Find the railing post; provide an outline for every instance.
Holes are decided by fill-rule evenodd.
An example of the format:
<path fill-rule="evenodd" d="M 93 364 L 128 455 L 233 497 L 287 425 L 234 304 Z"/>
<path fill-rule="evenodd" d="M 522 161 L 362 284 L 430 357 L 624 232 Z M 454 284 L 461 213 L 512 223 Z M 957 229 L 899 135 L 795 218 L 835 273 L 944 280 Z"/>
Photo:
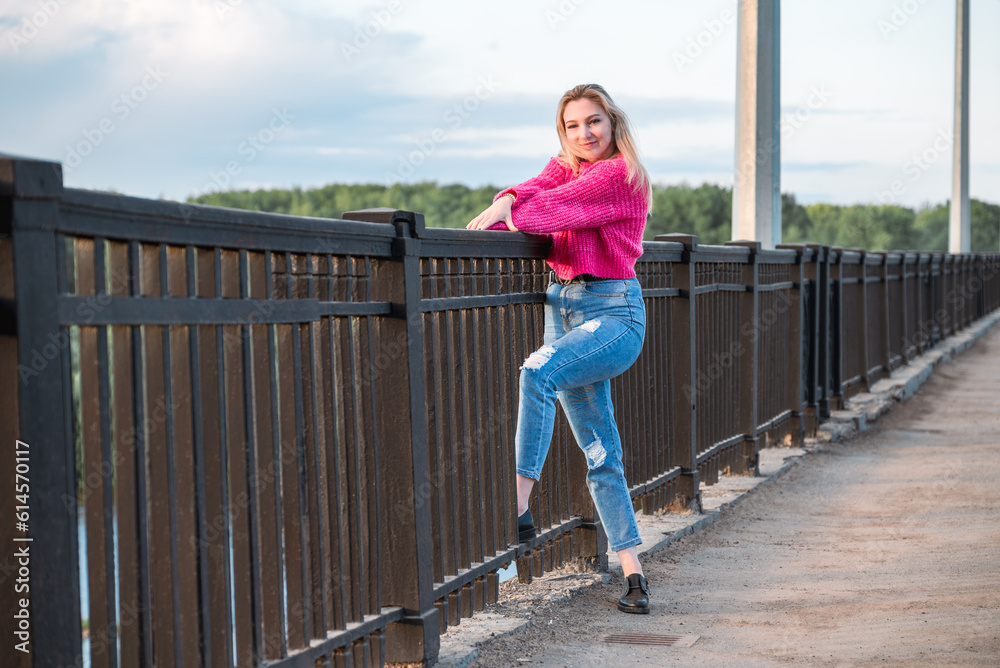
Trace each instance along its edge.
<path fill-rule="evenodd" d="M 916 349 L 916 356 L 922 356 L 931 344 L 932 333 L 927 331 L 926 305 L 929 283 L 930 254 L 917 252 L 916 273 L 917 306 L 916 321 L 917 330 L 914 334 Z M 925 270 L 925 263 L 928 268 Z"/>
<path fill-rule="evenodd" d="M 976 257 L 976 275 L 978 288 L 976 292 L 976 319 L 982 318 L 987 314 L 986 293 L 987 287 L 985 275 L 985 268 L 987 260 L 984 254 L 978 254 Z"/>
<path fill-rule="evenodd" d="M 802 266 L 800 295 L 808 295 L 808 299 L 803 299 L 803 325 L 805 348 L 802 358 L 805 365 L 804 379 L 806 386 L 804 395 L 803 420 L 806 433 L 811 436 L 815 435 L 819 422 L 819 412 L 818 405 L 819 393 L 818 388 L 820 340 L 819 320 L 820 313 L 818 271 L 822 256 L 822 249 L 814 244 L 802 246 L 799 255 Z M 810 254 L 806 263 L 806 251 Z"/>
<path fill-rule="evenodd" d="M 811 340 L 815 350 L 816 363 L 814 369 L 816 375 L 812 384 L 815 390 L 815 406 L 817 425 L 819 420 L 830 417 L 830 389 L 829 385 L 830 371 L 830 358 L 829 354 L 831 337 L 830 326 L 830 272 L 829 267 L 830 247 L 818 244 L 808 244 L 815 254 L 809 270 L 809 278 L 815 282 L 813 294 L 816 306 L 816 316 L 813 323 L 816 328 L 816 335 Z"/>
<path fill-rule="evenodd" d="M 900 312 L 901 321 L 899 346 L 900 344 L 901 365 L 908 365 L 910 361 L 908 353 L 908 343 L 912 334 L 909 329 L 909 295 L 907 275 L 907 259 L 909 254 L 904 251 L 901 254 L 900 269 L 899 274 L 901 283 L 900 296 L 902 302 Z"/>
<path fill-rule="evenodd" d="M 674 359 L 673 372 L 674 395 L 672 399 L 675 422 L 674 431 L 677 444 L 678 459 L 670 464 L 681 467 L 681 474 L 678 480 L 677 495 L 683 504 L 700 512 L 702 508 L 697 460 L 696 423 L 697 408 L 696 365 L 696 317 L 694 291 L 695 283 L 694 258 L 698 245 L 698 236 L 678 234 L 656 235 L 654 241 L 678 242 L 684 246 L 681 263 L 674 267 L 673 284 L 679 291 L 679 296 L 672 301 L 671 315 L 673 326 L 671 351 Z"/>
<path fill-rule="evenodd" d="M 944 296 L 949 309 L 951 324 L 950 336 L 958 333 L 962 328 L 963 317 L 962 313 L 963 307 L 961 296 L 964 288 L 964 264 L 965 255 L 954 254 L 949 256 L 951 264 L 951 281 L 948 292 Z"/>
<path fill-rule="evenodd" d="M 8 440 L 7 447 L 14 445 L 13 440 L 22 438 L 19 425 L 19 410 L 18 393 L 20 384 L 12 381 L 18 377 L 18 350 L 13 251 L 11 236 L 11 221 L 8 214 L 12 207 L 11 193 L 0 190 L 0 378 L 4 378 L 6 382 L 0 383 L 0 434 Z M 18 642 L 16 634 L 18 622 L 13 616 L 19 596 L 16 592 L 14 582 L 19 566 L 13 555 L 16 520 L 14 512 L 2 512 L 0 516 L 0 544 L 6 546 L 0 559 L 0 610 L 9 611 L 0 618 L 0 636 Z M 15 475 L 5 474 L 0 477 L 0 498 L 11 499 L 15 496 Z M 11 657 L 12 668 L 29 668 L 31 655 L 8 649 L 5 653 Z M 0 176 L 0 185 L 5 182 Z"/>
<path fill-rule="evenodd" d="M 963 261 L 962 282 L 962 295 L 961 306 L 962 310 L 961 327 L 964 330 L 970 322 L 970 314 L 971 310 L 970 306 L 971 298 L 970 299 L 972 268 L 973 256 L 967 253 L 962 256 Z"/>
<path fill-rule="evenodd" d="M 964 305 L 963 300 L 965 285 L 965 261 L 968 255 L 962 254 L 951 255 L 952 261 L 952 282 L 950 291 L 947 298 L 952 314 L 952 334 L 958 333 L 964 326 Z"/>
<path fill-rule="evenodd" d="M 374 380 L 373 390 L 379 409 L 374 417 L 380 445 L 379 462 L 380 489 L 382 493 L 380 542 L 383 556 L 381 577 L 383 605 L 404 607 L 405 619 L 387 628 L 386 660 L 392 662 L 435 662 L 439 651 L 439 613 L 433 602 L 433 553 L 430 507 L 426 494 L 429 476 L 420 282 L 420 240 L 416 238 L 423 226 L 423 214 L 387 209 L 371 209 L 344 213 L 343 219 L 392 224 L 397 232 L 392 261 L 373 261 L 372 300 L 391 302 L 391 313 L 379 326 L 374 344 L 379 349 L 401 346 L 405 353 L 405 363 L 390 366 Z"/>
<path fill-rule="evenodd" d="M 866 391 L 870 392 L 872 384 L 869 372 L 871 368 L 870 352 L 868 344 L 868 329 L 867 266 L 867 250 L 853 247 L 851 251 L 859 253 L 860 257 L 859 268 L 860 295 L 856 307 L 858 311 L 858 317 L 857 321 L 861 324 L 858 332 L 844 333 L 848 336 L 854 336 L 859 338 L 863 363 L 862 374 Z"/>
<path fill-rule="evenodd" d="M 830 276 L 830 333 L 832 340 L 830 348 L 831 352 L 830 368 L 831 372 L 831 410 L 839 410 L 844 406 L 843 391 L 843 294 L 843 247 L 834 247 L 829 249 L 830 257 L 828 264 Z"/>
<path fill-rule="evenodd" d="M 762 243 L 757 241 L 737 240 L 724 243 L 728 246 L 745 247 L 749 249 L 748 263 L 742 265 L 741 280 L 746 290 L 740 297 L 740 321 L 741 349 L 749 353 L 740 356 L 740 376 L 743 380 L 740 391 L 740 410 L 739 423 L 745 439 L 744 454 L 747 460 L 747 471 L 754 476 L 759 475 L 759 440 L 758 427 L 760 410 L 759 383 L 760 349 L 759 340 L 761 332 L 758 285 L 759 270 L 756 255 L 761 251 Z"/>
<path fill-rule="evenodd" d="M 949 254 L 945 254 L 943 260 L 942 274 L 943 278 L 941 298 L 942 300 L 942 308 L 945 313 L 946 328 L 942 333 L 942 339 L 949 337 L 956 331 L 956 310 L 951 298 L 954 294 L 957 273 L 955 259 L 956 256 Z"/>
<path fill-rule="evenodd" d="M 972 278 L 974 274 L 974 265 L 976 256 L 966 253 L 963 257 L 963 280 L 962 303 L 962 328 L 965 329 L 972 321 L 973 305 L 972 290 Z"/>
<path fill-rule="evenodd" d="M 880 292 L 880 307 L 879 332 L 882 343 L 882 354 L 880 362 L 887 378 L 891 375 L 891 357 L 889 315 L 889 291 L 888 268 L 889 252 L 877 252 L 871 254 L 881 256 L 880 271 L 882 286 Z"/>
<path fill-rule="evenodd" d="M 806 424 L 808 416 L 809 434 L 814 434 L 817 426 L 814 391 L 803 392 L 803 382 L 814 388 L 815 364 L 807 350 L 815 345 L 816 312 L 809 313 L 805 297 L 807 274 L 805 263 L 805 246 L 801 244 L 778 245 L 778 248 L 794 250 L 796 254 L 796 260 L 792 274 L 793 283 L 790 312 L 792 316 L 788 348 L 791 370 L 789 382 L 787 386 L 788 398 L 788 405 L 792 410 L 793 420 L 798 423 L 796 445 L 802 446 L 807 430 Z M 809 289 L 813 294 L 811 301 L 815 304 L 815 260 L 810 265 Z M 803 365 L 808 365 L 805 375 Z"/>
<path fill-rule="evenodd" d="M 11 221 L 18 350 L 19 431 L 5 432 L 5 438 L 17 438 L 28 445 L 30 488 L 28 542 L 24 530 L 2 537 L 17 555 L 26 555 L 21 565 L 30 565 L 30 646 L 32 666 L 75 665 L 81 651 L 80 592 L 74 440 L 67 431 L 71 412 L 69 336 L 60 327 L 56 305 L 59 267 L 56 236 L 63 185 L 61 164 L 13 158 L 0 159 L 0 193 L 11 197 Z M 14 590 L 12 581 L 4 585 L 1 599 Z M 1 608 L 12 613 L 21 608 L 5 604 Z"/>
<path fill-rule="evenodd" d="M 943 318 L 941 314 L 945 313 L 940 304 L 943 293 L 944 273 L 944 254 L 937 252 L 931 255 L 930 272 L 929 272 L 931 296 L 929 301 L 931 311 L 929 315 L 932 325 L 932 344 L 935 345 L 943 339 L 946 335 L 943 324 L 940 322 Z"/>
<path fill-rule="evenodd" d="M 966 254 L 963 258 L 963 280 L 962 307 L 963 311 L 962 316 L 962 328 L 965 329 L 971 322 L 972 305 L 971 290 L 973 271 L 974 256 L 970 254 Z"/>
<path fill-rule="evenodd" d="M 934 314 L 937 325 L 938 337 L 936 342 L 940 342 L 949 336 L 948 325 L 950 318 L 950 314 L 946 304 L 946 298 L 948 290 L 948 283 L 950 275 L 950 268 L 949 255 L 943 253 L 938 255 L 939 259 L 939 271 L 935 288 Z"/>
<path fill-rule="evenodd" d="M 1000 254 L 993 254 L 986 259 L 987 266 L 984 266 L 984 300 L 985 308 L 984 313 L 990 313 L 995 309 L 1000 307 Z"/>

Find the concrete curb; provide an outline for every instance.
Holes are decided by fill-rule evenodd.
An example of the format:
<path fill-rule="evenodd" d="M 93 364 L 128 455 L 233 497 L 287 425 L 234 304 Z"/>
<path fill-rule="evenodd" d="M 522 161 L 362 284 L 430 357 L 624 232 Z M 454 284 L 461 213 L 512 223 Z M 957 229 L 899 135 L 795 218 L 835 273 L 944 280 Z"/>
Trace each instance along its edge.
<path fill-rule="evenodd" d="M 896 371 L 895 376 L 875 383 L 869 392 L 858 394 L 848 401 L 844 410 L 834 412 L 819 426 L 817 439 L 808 439 L 803 448 L 767 448 L 760 451 L 759 477 L 742 476 L 720 477 L 718 483 L 702 491 L 703 513 L 666 513 L 659 515 L 637 517 L 643 544 L 637 549 L 641 555 L 660 550 L 679 539 L 711 525 L 725 510 L 738 504 L 756 487 L 779 478 L 801 457 L 824 443 L 844 441 L 868 428 L 897 403 L 910 398 L 931 375 L 935 367 L 967 349 L 1000 320 L 1000 311 L 970 326 L 962 332 L 949 338 L 921 357 Z M 515 633 L 532 625 L 533 617 L 513 617 L 484 611 L 464 621 L 441 636 L 441 648 L 437 665 L 443 668 L 463 668 L 479 657 L 480 647 L 494 639 Z M 570 598 L 591 585 L 607 581 L 622 572 L 616 554 L 609 556 L 609 573 L 569 575 L 557 571 L 535 579 L 536 583 L 572 577 L 575 581 L 554 602 Z"/>
<path fill-rule="evenodd" d="M 926 354 L 895 370 L 893 377 L 874 382 L 870 392 L 862 392 L 849 399 L 843 410 L 832 411 L 830 417 L 819 426 L 816 440 L 824 442 L 835 442 L 844 440 L 866 430 L 897 403 L 909 399 L 928 378 L 939 364 L 950 361 L 954 356 L 965 351 L 1000 320 L 1000 311 L 978 321 L 959 333 L 948 338 Z"/>
<path fill-rule="evenodd" d="M 462 622 L 454 632 L 450 631 L 441 637 L 441 644 L 437 666 L 451 668 L 463 668 L 479 657 L 479 646 L 487 641 L 506 636 L 516 632 L 531 625 L 532 620 L 528 618 L 513 618 L 491 613 L 484 612 Z"/>

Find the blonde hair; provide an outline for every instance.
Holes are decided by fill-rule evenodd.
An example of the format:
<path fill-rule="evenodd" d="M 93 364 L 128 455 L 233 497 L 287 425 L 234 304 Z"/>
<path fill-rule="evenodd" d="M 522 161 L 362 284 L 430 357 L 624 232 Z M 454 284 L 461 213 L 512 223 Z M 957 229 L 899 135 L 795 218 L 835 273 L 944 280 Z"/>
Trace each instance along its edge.
<path fill-rule="evenodd" d="M 564 111 L 568 103 L 586 98 L 599 105 L 612 124 L 614 143 L 611 158 L 621 154 L 627 165 L 627 181 L 636 192 L 645 191 L 646 201 L 651 204 L 652 196 L 650 178 L 646 170 L 639 160 L 638 153 L 627 116 L 621 108 L 617 106 L 604 88 L 597 84 L 580 84 L 565 92 L 559 102 L 557 110 L 557 131 L 562 149 L 558 157 L 573 170 L 574 174 L 579 174 L 580 158 L 572 152 L 568 139 L 563 118 Z"/>

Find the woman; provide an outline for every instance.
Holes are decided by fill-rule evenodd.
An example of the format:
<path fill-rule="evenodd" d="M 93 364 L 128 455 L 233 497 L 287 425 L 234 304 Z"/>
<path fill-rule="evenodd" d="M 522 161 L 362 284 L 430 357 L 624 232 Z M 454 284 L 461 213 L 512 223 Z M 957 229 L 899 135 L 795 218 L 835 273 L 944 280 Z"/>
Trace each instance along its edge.
<path fill-rule="evenodd" d="M 645 309 L 633 265 L 642 252 L 641 242 L 651 198 L 649 176 L 638 159 L 627 118 L 601 86 L 587 83 L 565 92 L 558 105 L 557 130 L 562 150 L 536 177 L 498 194 L 491 205 L 466 226 L 470 229 L 505 229 L 552 236 L 552 247 L 547 259 L 552 271 L 546 295 L 544 345 L 527 358 L 521 368 L 519 406 L 516 437 L 518 525 L 520 542 L 536 535 L 527 501 L 544 463 L 553 433 L 556 397 L 561 404 L 588 463 L 588 485 L 611 546 L 621 560 L 626 583 L 617 607 L 627 613 L 649 613 L 649 589 L 634 549 L 641 541 L 622 465 L 622 450 L 610 396 L 610 379 L 628 370 L 640 353 L 645 332 Z"/>

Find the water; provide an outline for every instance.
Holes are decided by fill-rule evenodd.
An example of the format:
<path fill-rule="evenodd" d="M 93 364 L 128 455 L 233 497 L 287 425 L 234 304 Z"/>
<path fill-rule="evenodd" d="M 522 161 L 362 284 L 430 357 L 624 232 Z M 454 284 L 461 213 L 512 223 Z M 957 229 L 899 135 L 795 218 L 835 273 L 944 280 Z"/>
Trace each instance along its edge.
<path fill-rule="evenodd" d="M 501 583 L 511 579 L 515 577 L 517 573 L 516 562 L 512 561 L 510 565 L 506 568 L 498 570 L 497 573 L 499 577 L 499 582 Z"/>
<path fill-rule="evenodd" d="M 86 525 L 84 513 L 80 512 L 78 516 L 78 533 L 80 581 L 80 611 L 82 620 L 89 620 L 89 581 L 87 573 L 87 548 Z M 90 639 L 88 634 L 82 641 L 82 667 L 90 668 Z"/>
<path fill-rule="evenodd" d="M 81 620 L 89 622 L 89 587 L 87 553 L 87 539 L 85 515 L 81 509 L 78 515 L 79 574 L 80 592 L 80 610 Z M 91 663 L 90 656 L 90 637 L 95 631 L 92 627 L 89 633 L 82 640 L 80 665 L 84 668 L 90 668 Z M 119 582 L 118 543 L 117 518 L 115 516 L 112 523 L 114 559 L 114 574 L 115 582 Z M 120 619 L 120 602 L 116 600 L 116 621 Z M 119 647 L 113 651 L 118 651 Z"/>

